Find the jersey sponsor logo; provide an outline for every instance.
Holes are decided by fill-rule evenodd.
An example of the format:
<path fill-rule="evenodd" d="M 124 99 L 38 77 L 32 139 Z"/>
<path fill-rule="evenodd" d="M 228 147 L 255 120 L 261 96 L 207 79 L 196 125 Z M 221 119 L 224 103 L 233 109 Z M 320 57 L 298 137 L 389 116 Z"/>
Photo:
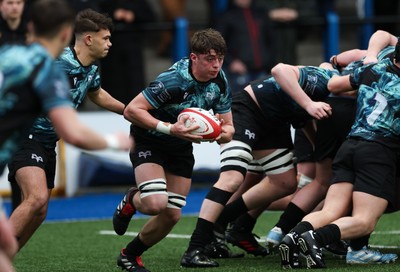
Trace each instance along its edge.
<path fill-rule="evenodd" d="M 34 159 L 38 162 L 43 162 L 43 158 L 42 157 L 37 155 L 37 154 L 32 153 L 31 158 L 32 159 Z"/>
<path fill-rule="evenodd" d="M 263 88 L 263 84 L 258 84 L 260 85 L 257 85 L 258 90 L 259 89 Z"/>
<path fill-rule="evenodd" d="M 305 92 L 310 96 L 314 94 L 315 89 L 318 82 L 318 80 L 317 76 L 313 75 L 308 75 L 307 78 L 307 83 L 304 89 Z"/>
<path fill-rule="evenodd" d="M 251 132 L 250 130 L 246 129 L 245 132 L 245 136 L 246 134 L 249 138 L 250 139 L 255 139 L 255 133 Z"/>
<path fill-rule="evenodd" d="M 139 152 L 138 155 L 139 159 L 140 157 L 144 157 L 146 160 L 147 156 L 151 156 L 151 154 L 152 156 L 151 151 L 146 151 L 144 152 Z"/>
<path fill-rule="evenodd" d="M 76 86 L 78 79 L 79 78 L 75 77 L 73 79 L 73 86 L 76 87 Z"/>

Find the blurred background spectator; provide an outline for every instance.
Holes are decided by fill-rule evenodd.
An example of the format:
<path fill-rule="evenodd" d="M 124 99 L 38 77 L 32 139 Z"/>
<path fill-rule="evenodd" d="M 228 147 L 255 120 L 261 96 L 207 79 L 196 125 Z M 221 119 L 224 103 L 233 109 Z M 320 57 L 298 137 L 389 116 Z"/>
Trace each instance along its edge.
<path fill-rule="evenodd" d="M 252 0 L 233 0 L 226 11 L 220 17 L 215 20 L 215 29 L 221 32 L 226 41 L 228 48 L 224 62 L 224 70 L 227 76 L 232 91 L 238 91 L 244 88 L 250 81 L 258 79 L 269 73 L 276 61 L 275 35 L 274 30 L 268 17 L 263 10 L 257 9 Z"/>
<path fill-rule="evenodd" d="M 25 0 L 0 0 L 0 45 L 7 43 L 25 43 L 27 38 L 27 23 L 26 16 L 24 16 L 24 12 Z"/>
<path fill-rule="evenodd" d="M 111 1 L 104 1 L 101 5 L 102 11 L 107 13 L 113 18 L 114 26 L 114 31 L 111 38 L 112 46 L 107 57 L 101 60 L 101 68 L 102 86 L 109 91 L 112 96 L 123 103 L 127 104 L 145 87 L 145 80 L 143 50 L 143 44 L 146 37 L 146 33 L 143 28 L 144 24 L 156 21 L 156 16 L 151 5 L 145 0 L 115 0 Z"/>
<path fill-rule="evenodd" d="M 100 11 L 100 2 L 105 1 L 103 0 L 69 0 L 70 5 L 78 12 L 82 10 L 90 8 L 96 11 Z"/>

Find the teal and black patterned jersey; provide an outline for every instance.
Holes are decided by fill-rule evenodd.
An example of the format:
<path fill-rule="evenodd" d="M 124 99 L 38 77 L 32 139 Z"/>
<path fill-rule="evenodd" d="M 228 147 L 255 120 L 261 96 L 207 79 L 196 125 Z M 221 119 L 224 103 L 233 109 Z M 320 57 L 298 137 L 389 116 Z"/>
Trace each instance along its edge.
<path fill-rule="evenodd" d="M 301 127 L 305 122 L 312 117 L 302 108 L 279 86 L 274 77 L 270 76 L 267 78 L 255 81 L 250 84 L 260 107 L 265 116 L 268 120 L 280 122 L 290 122 L 295 127 Z M 306 94 L 314 101 L 323 101 L 330 93 L 327 87 L 327 83 L 334 73 L 333 71 L 327 69 L 311 66 L 304 66 L 299 69 L 300 71 L 299 84 Z"/>
<path fill-rule="evenodd" d="M 355 70 L 350 77 L 350 81 L 354 89 L 358 89 L 357 106 L 355 121 L 348 136 L 362 138 L 366 140 L 379 142 L 394 148 L 400 148 L 400 69 L 394 65 L 390 58 L 386 58 L 378 63 L 365 66 Z"/>
<path fill-rule="evenodd" d="M 395 50 L 395 46 L 388 46 L 386 47 L 382 50 L 379 52 L 377 57 L 378 61 L 380 61 L 386 58 L 390 58 L 393 57 L 394 52 Z"/>
<path fill-rule="evenodd" d="M 0 159 L 0 173 L 5 165 L 9 160 L 22 140 L 26 136 L 34 121 L 41 114 L 47 114 L 52 108 L 62 106 L 71 107 L 72 105 L 69 94 L 69 84 L 66 76 L 56 64 L 53 59 L 43 47 L 36 43 L 26 46 L 5 46 L 0 49 Z"/>
<path fill-rule="evenodd" d="M 78 59 L 74 50 L 72 47 L 67 47 L 56 61 L 56 64 L 67 74 L 71 87 L 70 91 L 74 107 L 77 108 L 83 101 L 87 93 L 87 92 L 96 91 L 100 88 L 100 80 L 99 69 L 97 65 L 83 66 Z M 30 137 L 40 142 L 49 148 L 54 148 L 59 138 L 58 137 L 53 128 L 51 121 L 47 117 L 43 116 L 36 120 L 30 132 Z"/>
<path fill-rule="evenodd" d="M 187 57 L 173 64 L 167 71 L 162 73 L 141 92 L 154 109 L 148 112 L 156 118 L 165 122 L 175 123 L 179 114 L 183 109 L 191 107 L 198 107 L 207 110 L 213 110 L 214 113 L 224 114 L 230 112 L 232 99 L 230 89 L 224 73 L 221 69 L 217 77 L 207 82 L 200 82 L 195 79 L 191 72 L 191 62 Z M 187 143 L 187 141 L 151 130 L 146 130 L 132 125 L 132 130 L 138 135 L 160 141 L 167 141 L 172 144 Z"/>

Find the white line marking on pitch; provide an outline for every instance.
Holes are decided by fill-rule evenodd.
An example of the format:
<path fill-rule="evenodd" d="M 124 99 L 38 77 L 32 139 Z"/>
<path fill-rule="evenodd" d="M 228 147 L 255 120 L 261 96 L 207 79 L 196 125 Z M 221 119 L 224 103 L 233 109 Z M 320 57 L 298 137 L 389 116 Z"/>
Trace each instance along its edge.
<path fill-rule="evenodd" d="M 187 239 L 190 239 L 191 235 L 172 234 L 169 234 L 168 233 L 167 238 Z M 100 233 L 98 234 L 105 235 L 117 235 L 114 231 L 102 230 L 98 232 Z M 127 232 L 123 235 L 132 236 L 136 236 L 139 234 L 136 232 Z"/>
<path fill-rule="evenodd" d="M 190 239 L 191 235 L 177 234 L 169 234 L 168 233 L 167 238 L 184 239 Z M 376 231 L 371 234 L 382 235 L 400 234 L 400 230 L 396 230 L 392 231 Z M 369 246 L 373 248 L 388 249 L 399 249 L 400 247 L 400 246 L 377 245 L 371 245 Z M 101 235 L 117 235 L 114 231 L 106 230 L 102 230 L 98 232 Z M 125 235 L 128 236 L 137 236 L 139 232 L 126 232 Z M 257 239 L 257 241 L 261 243 L 265 243 L 267 241 L 264 239 Z"/>

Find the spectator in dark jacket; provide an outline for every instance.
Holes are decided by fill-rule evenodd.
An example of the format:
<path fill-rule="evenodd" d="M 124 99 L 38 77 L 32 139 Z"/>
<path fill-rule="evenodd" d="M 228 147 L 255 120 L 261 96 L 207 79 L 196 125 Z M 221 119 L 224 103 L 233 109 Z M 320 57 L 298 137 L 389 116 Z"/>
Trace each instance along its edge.
<path fill-rule="evenodd" d="M 229 82 L 233 92 L 237 91 L 243 88 L 251 81 L 262 77 L 269 73 L 275 63 L 274 56 L 274 47 L 273 30 L 268 17 L 264 12 L 254 8 L 252 0 L 233 0 L 232 6 L 216 21 L 215 28 L 220 31 L 227 43 L 228 49 L 224 63 Z"/>
<path fill-rule="evenodd" d="M 102 59 L 101 64 L 102 74 L 101 72 L 102 84 L 106 89 L 113 90 L 111 95 L 123 103 L 128 104 L 145 86 L 144 62 L 143 55 L 143 41 L 145 37 L 145 32 L 142 27 L 145 23 L 155 21 L 156 17 L 154 12 L 147 0 L 116 0 L 112 1 L 104 1 L 101 5 L 103 11 L 108 13 L 113 19 L 115 29 L 111 36 L 112 47 L 107 58 Z"/>

